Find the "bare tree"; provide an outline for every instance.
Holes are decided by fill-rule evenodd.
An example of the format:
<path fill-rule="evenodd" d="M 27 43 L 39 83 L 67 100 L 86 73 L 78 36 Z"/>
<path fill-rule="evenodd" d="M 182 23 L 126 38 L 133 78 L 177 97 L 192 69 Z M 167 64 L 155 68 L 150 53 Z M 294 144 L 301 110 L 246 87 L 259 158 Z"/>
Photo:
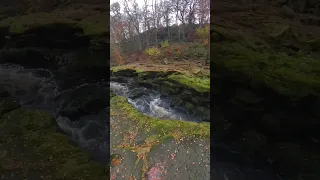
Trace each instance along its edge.
<path fill-rule="evenodd" d="M 189 1 L 178 1 L 181 3 L 177 4 L 175 5 L 177 5 L 178 17 L 179 20 L 182 24 L 182 37 L 184 40 L 185 36 L 185 30 L 187 17 L 188 13 L 188 9 L 187 9 L 190 3 Z"/>
<path fill-rule="evenodd" d="M 170 38 L 170 21 L 171 23 L 170 14 L 171 14 L 173 9 L 172 7 L 172 3 L 170 1 L 166 0 L 164 1 L 163 2 L 163 3 L 161 7 L 161 11 L 165 25 L 167 29 L 168 38 L 169 36 Z"/>
<path fill-rule="evenodd" d="M 202 26 L 207 23 L 209 23 L 209 19 L 208 21 L 210 14 L 210 1 L 208 0 L 198 0 L 198 2 L 196 8 L 196 13 L 198 17 L 199 23 Z"/>
<path fill-rule="evenodd" d="M 111 47 L 112 51 L 116 51 L 119 52 L 120 50 L 120 42 L 123 40 L 122 37 L 123 30 L 121 26 L 121 21 L 120 4 L 118 3 L 112 3 L 110 7 L 110 29 Z"/>
<path fill-rule="evenodd" d="M 148 8 L 149 7 L 148 0 L 144 0 L 143 13 L 142 11 L 143 21 L 143 26 L 146 37 L 146 42 L 148 48 L 149 46 L 149 38 L 150 22 L 150 12 Z"/>
<path fill-rule="evenodd" d="M 180 41 L 181 36 L 179 35 L 181 34 L 180 27 L 178 21 L 179 23 L 179 13 L 180 7 L 179 7 L 182 1 L 183 0 L 173 0 L 172 2 L 174 5 L 175 16 L 176 20 L 176 24 L 178 27 L 178 37 Z"/>
<path fill-rule="evenodd" d="M 187 20 L 189 25 L 194 24 L 195 20 L 195 15 L 196 5 L 198 0 L 190 0 L 188 4 L 187 15 Z"/>
<path fill-rule="evenodd" d="M 141 12 L 137 3 L 136 0 L 133 0 L 132 4 L 132 8 L 129 7 L 128 2 L 127 0 L 124 0 L 124 10 L 128 17 L 130 22 L 129 23 L 134 26 L 135 30 L 136 30 L 138 45 L 140 52 L 142 49 L 140 34 L 140 23 L 139 21 L 141 16 Z"/>

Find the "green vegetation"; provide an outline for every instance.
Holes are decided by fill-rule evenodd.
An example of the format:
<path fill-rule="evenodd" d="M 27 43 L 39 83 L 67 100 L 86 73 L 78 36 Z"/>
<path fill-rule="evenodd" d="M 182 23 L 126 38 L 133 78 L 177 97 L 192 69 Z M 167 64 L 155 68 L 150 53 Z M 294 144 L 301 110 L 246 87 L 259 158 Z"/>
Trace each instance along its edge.
<path fill-rule="evenodd" d="M 38 172 L 42 172 L 44 178 L 62 179 L 107 179 L 109 176 L 109 168 L 91 160 L 89 155 L 78 148 L 70 144 L 67 136 L 56 132 L 56 125 L 55 121 L 51 115 L 42 111 L 25 108 L 19 108 L 4 114 L 0 120 L 0 152 L 5 154 L 0 155 L 0 173 L 9 172 L 20 174 L 36 171 Z M 23 152 L 17 159 L 15 154 L 5 153 L 10 151 L 15 152 Z M 0 108 L 5 109 L 4 104 L 0 104 Z M 15 158 L 15 162 L 11 160 Z M 50 175 L 45 176 L 46 173 Z"/>
<path fill-rule="evenodd" d="M 63 25 L 70 28 L 75 28 L 79 27 L 83 29 L 84 35 L 90 36 L 97 35 L 102 35 L 108 33 L 109 31 L 108 23 L 106 23 L 106 19 L 108 19 L 108 15 L 93 15 L 86 17 L 79 21 L 77 21 L 72 18 L 67 18 L 62 15 L 64 14 L 54 13 L 36 13 L 22 16 L 11 17 L 0 21 L 0 27 L 9 27 L 9 34 L 22 34 L 28 30 L 35 29 L 43 27 L 53 27 L 59 24 Z"/>
<path fill-rule="evenodd" d="M 145 49 L 145 54 L 149 56 L 150 58 L 154 58 L 160 56 L 161 53 L 159 49 L 155 47 L 153 47 Z"/>
<path fill-rule="evenodd" d="M 75 25 L 76 23 L 75 21 L 54 15 L 55 14 L 43 13 L 34 13 L 36 14 L 31 14 L 23 16 L 10 17 L 10 18 L 0 21 L 0 27 L 9 27 L 9 33 L 12 34 L 21 34 L 28 30 L 37 28 L 51 26 L 57 24 L 63 24 L 71 27 Z"/>
<path fill-rule="evenodd" d="M 240 72 L 251 78 L 255 81 L 262 83 L 273 89 L 280 94 L 287 96 L 302 97 L 309 94 L 319 95 L 320 89 L 320 62 L 317 60 L 302 54 L 297 53 L 290 56 L 283 52 L 278 52 L 269 49 L 267 44 L 262 43 L 258 43 L 248 36 L 243 35 L 245 34 L 234 33 L 225 29 L 218 28 L 218 32 L 221 40 L 218 44 L 213 42 L 211 44 L 213 51 L 211 58 L 215 60 L 211 63 L 227 68 L 232 72 Z M 286 28 L 275 36 L 274 36 L 277 41 L 287 34 L 289 28 Z M 260 42 L 264 42 L 261 39 Z"/>
<path fill-rule="evenodd" d="M 320 49 L 320 38 L 316 39 L 314 39 L 306 42 L 308 43 L 307 44 L 311 46 L 309 47 L 311 47 L 313 51 L 319 51 Z"/>
<path fill-rule="evenodd" d="M 171 137 L 172 138 L 179 139 L 182 137 L 191 137 L 195 136 L 207 138 L 210 136 L 210 124 L 206 122 L 200 123 L 190 122 L 175 120 L 162 120 L 154 118 L 144 115 L 127 102 L 124 97 L 115 96 L 110 100 L 111 108 L 111 116 L 119 113 L 122 117 L 126 117 L 127 120 L 131 120 L 137 122 L 138 126 L 149 132 L 152 131 L 156 132 L 153 137 L 157 137 L 157 139 L 161 141 Z"/>
<path fill-rule="evenodd" d="M 155 72 L 163 75 L 167 74 L 168 75 L 168 79 L 182 84 L 189 88 L 191 88 L 199 92 L 210 92 L 210 77 L 207 75 L 203 76 L 205 77 L 200 77 L 200 75 L 196 74 L 200 72 L 189 72 L 189 74 L 188 75 L 183 73 L 184 72 L 177 72 L 173 74 L 171 74 L 175 71 L 170 71 L 170 74 L 168 73 L 169 71 L 157 69 L 153 71 L 149 69 L 151 71 L 147 71 L 143 69 L 139 69 L 139 67 L 135 67 L 129 66 L 123 65 L 125 66 L 119 66 L 111 67 L 111 72 L 116 72 L 128 70 L 133 70 L 137 72 L 139 77 L 142 77 L 149 74 L 150 73 Z"/>
<path fill-rule="evenodd" d="M 110 23 L 106 22 L 109 18 L 109 16 L 105 15 L 95 15 L 82 19 L 77 25 L 77 26 L 82 28 L 84 32 L 84 34 L 89 36 L 92 35 L 103 35 L 109 33 L 109 24 Z"/>
<path fill-rule="evenodd" d="M 210 78 L 206 78 L 190 77 L 185 75 L 177 74 L 173 74 L 168 77 L 168 78 L 175 81 L 180 83 L 186 86 L 194 89 L 199 92 L 210 92 Z"/>

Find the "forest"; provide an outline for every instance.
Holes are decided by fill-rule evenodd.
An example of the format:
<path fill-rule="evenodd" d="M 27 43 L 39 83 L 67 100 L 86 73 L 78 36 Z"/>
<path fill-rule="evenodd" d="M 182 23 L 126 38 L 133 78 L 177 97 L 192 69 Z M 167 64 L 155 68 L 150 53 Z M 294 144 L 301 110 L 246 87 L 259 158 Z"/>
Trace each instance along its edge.
<path fill-rule="evenodd" d="M 177 60 L 186 59 L 194 60 L 203 58 L 208 65 L 209 47 L 209 32 L 210 10 L 210 1 L 206 0 L 191 0 L 187 1 L 177 0 L 156 1 L 158 0 L 131 1 L 125 0 L 120 2 L 112 2 L 110 9 L 110 41 L 112 60 L 113 62 L 122 63 L 152 58 L 160 60 L 173 58 Z"/>

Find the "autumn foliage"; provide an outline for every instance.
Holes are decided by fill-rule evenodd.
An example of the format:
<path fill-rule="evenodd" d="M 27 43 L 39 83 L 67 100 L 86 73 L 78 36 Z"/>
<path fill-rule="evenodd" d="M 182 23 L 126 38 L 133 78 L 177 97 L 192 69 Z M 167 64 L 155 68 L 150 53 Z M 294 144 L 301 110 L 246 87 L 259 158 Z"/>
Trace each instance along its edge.
<path fill-rule="evenodd" d="M 205 25 L 207 26 L 197 28 L 196 30 L 196 34 L 197 38 L 203 42 L 204 46 L 208 47 L 207 46 L 209 45 L 210 33 L 210 29 L 209 25 Z"/>
<path fill-rule="evenodd" d="M 153 47 L 145 49 L 145 53 L 148 57 L 153 58 L 159 57 L 161 54 L 161 53 L 160 49 L 155 47 Z"/>
<path fill-rule="evenodd" d="M 114 50 L 112 54 L 114 58 L 116 63 L 119 65 L 125 64 L 124 63 L 123 57 L 118 53 L 118 52 Z"/>

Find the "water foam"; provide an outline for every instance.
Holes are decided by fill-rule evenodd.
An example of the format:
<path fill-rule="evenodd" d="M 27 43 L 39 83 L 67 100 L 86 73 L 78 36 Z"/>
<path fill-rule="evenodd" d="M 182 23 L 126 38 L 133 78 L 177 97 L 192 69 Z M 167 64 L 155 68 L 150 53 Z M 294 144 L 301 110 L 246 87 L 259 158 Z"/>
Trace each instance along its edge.
<path fill-rule="evenodd" d="M 145 88 L 129 88 L 129 84 L 114 82 L 110 82 L 110 89 L 117 95 L 126 97 L 129 103 L 133 105 L 137 109 L 144 114 L 161 119 L 183 120 L 192 121 L 199 121 L 196 117 L 190 114 L 181 108 L 171 107 L 172 104 L 170 98 L 163 96 L 159 93 L 153 90 Z M 130 98 L 134 91 L 139 90 L 144 93 L 138 97 Z"/>

